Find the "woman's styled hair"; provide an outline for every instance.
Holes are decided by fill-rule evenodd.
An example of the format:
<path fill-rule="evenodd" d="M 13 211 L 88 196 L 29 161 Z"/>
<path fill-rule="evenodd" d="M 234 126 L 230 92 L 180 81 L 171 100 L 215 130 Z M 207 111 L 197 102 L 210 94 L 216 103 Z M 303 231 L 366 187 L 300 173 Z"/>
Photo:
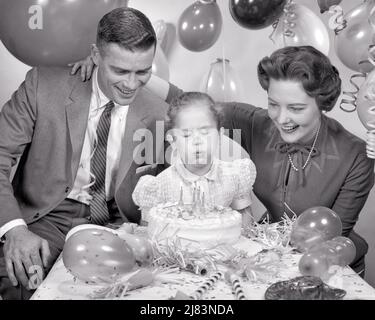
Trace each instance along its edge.
<path fill-rule="evenodd" d="M 217 125 L 217 129 L 219 130 L 221 126 L 222 120 L 222 113 L 221 108 L 208 94 L 200 92 L 184 92 L 184 93 L 173 99 L 169 107 L 167 114 L 166 123 L 167 129 L 171 129 L 175 127 L 176 123 L 176 118 L 179 112 L 183 109 L 192 105 L 192 104 L 199 103 L 207 107 L 211 114 Z"/>
<path fill-rule="evenodd" d="M 327 56 L 311 46 L 290 46 L 277 50 L 272 53 L 270 57 L 265 57 L 258 63 L 258 77 L 260 84 L 264 90 L 268 91 L 270 79 L 281 80 L 295 80 L 301 82 L 307 95 L 315 99 L 318 107 L 321 111 L 330 111 L 334 106 L 341 92 L 341 81 L 338 70 L 333 66 Z"/>
<path fill-rule="evenodd" d="M 153 27 L 149 19 L 141 12 L 133 8 L 125 7 L 117 8 L 104 15 L 99 22 L 97 30 L 97 35 L 96 42 L 97 46 L 101 51 L 108 43 L 115 43 L 124 48 L 130 51 L 134 51 L 139 50 L 143 51 L 147 50 L 153 46 L 156 46 L 156 35 Z"/>

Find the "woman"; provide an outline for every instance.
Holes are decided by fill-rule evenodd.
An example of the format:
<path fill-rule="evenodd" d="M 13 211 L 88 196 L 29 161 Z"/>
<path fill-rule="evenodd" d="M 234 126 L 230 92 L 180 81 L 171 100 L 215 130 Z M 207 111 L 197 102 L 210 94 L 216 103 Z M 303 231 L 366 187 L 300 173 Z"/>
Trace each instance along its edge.
<path fill-rule="evenodd" d="M 285 212 L 288 216 L 301 214 L 305 210 L 314 206 L 324 206 L 332 209 L 340 216 L 343 227 L 342 235 L 351 238 L 357 249 L 356 257 L 351 266 L 359 275 L 364 276 L 365 258 L 368 248 L 366 241 L 354 232 L 353 228 L 366 201 L 374 182 L 374 162 L 366 157 L 365 143 L 345 129 L 335 120 L 328 117 L 323 113 L 332 110 L 339 96 L 341 89 L 341 80 L 337 71 L 326 56 L 311 46 L 281 48 L 268 57 L 263 58 L 258 65 L 258 77 L 262 88 L 268 92 L 268 109 L 259 108 L 243 103 L 224 103 L 225 120 L 223 126 L 227 129 L 241 129 L 241 145 L 250 155 L 257 169 L 257 177 L 253 189 L 255 194 L 267 209 L 271 222 L 280 221 Z M 148 88 L 170 101 L 183 91 L 158 79 L 152 78 L 148 84 Z M 84 77 L 86 70 L 81 70 Z"/>

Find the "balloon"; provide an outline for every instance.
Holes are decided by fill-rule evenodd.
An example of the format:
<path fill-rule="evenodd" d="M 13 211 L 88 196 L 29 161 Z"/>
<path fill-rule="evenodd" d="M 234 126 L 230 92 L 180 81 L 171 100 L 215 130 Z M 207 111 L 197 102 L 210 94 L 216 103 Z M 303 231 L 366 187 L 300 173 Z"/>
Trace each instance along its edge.
<path fill-rule="evenodd" d="M 339 258 L 340 258 L 337 252 L 335 247 L 333 247 L 330 243 L 331 239 L 310 249 L 309 248 L 309 252 L 313 252 L 317 254 L 319 254 L 327 259 L 327 262 L 329 266 L 335 265 L 339 265 Z"/>
<path fill-rule="evenodd" d="M 288 11 L 281 16 L 274 32 L 272 38 L 278 48 L 281 48 L 287 46 L 294 46 L 311 45 L 326 55 L 328 55 L 330 46 L 329 34 L 326 27 L 320 18 L 312 11 L 308 8 L 302 5 L 293 3 L 288 6 Z"/>
<path fill-rule="evenodd" d="M 356 109 L 360 120 L 367 130 L 375 130 L 375 69 L 367 75 L 366 79 L 361 86 L 357 95 L 356 104 Z"/>
<path fill-rule="evenodd" d="M 152 66 L 152 73 L 157 76 L 167 81 L 169 81 L 169 65 L 167 59 L 161 46 L 165 36 L 167 27 L 165 21 L 163 20 L 159 20 L 153 23 L 153 25 L 157 38 L 157 43 L 156 48 L 155 55 Z"/>
<path fill-rule="evenodd" d="M 177 34 L 180 42 L 186 49 L 197 52 L 203 51 L 215 44 L 220 35 L 222 27 L 222 17 L 219 6 L 217 5 L 216 1 L 198 0 L 186 9 L 185 9 L 178 21 Z"/>
<path fill-rule="evenodd" d="M 336 251 L 339 257 L 338 262 L 339 266 L 345 266 L 351 263 L 354 259 L 356 255 L 356 248 L 352 240 L 346 237 L 340 236 L 338 236 L 329 241 L 330 243 Z"/>
<path fill-rule="evenodd" d="M 108 231 L 95 228 L 90 229 L 84 229 L 74 232 L 66 241 L 63 250 L 63 262 L 65 266 L 74 276 L 83 281 L 98 283 L 103 282 L 113 282 L 125 274 L 133 270 L 135 266 L 135 258 L 132 250 L 125 241 L 118 236 Z"/>
<path fill-rule="evenodd" d="M 97 26 L 100 19 L 104 14 L 115 8 L 127 5 L 127 0 L 55 0 L 42 1 L 38 0 L 26 0 L 18 1 L 0 0 L 0 22 L 1 38 L 4 45 L 17 59 L 31 66 L 41 65 L 48 66 L 66 66 L 69 62 L 78 61 L 89 54 L 91 44 L 95 43 Z"/>
<path fill-rule="evenodd" d="M 125 241 L 133 251 L 137 264 L 141 267 L 146 267 L 152 264 L 154 258 L 152 245 L 148 239 L 144 237 L 130 233 L 120 227 L 116 231 L 121 239 L 125 240 Z"/>
<path fill-rule="evenodd" d="M 304 252 L 308 249 L 327 240 L 329 240 L 336 236 L 341 235 L 342 229 L 342 224 L 338 215 L 332 210 L 325 207 L 320 206 L 316 207 L 313 207 L 306 210 L 297 218 L 293 225 L 291 235 L 291 245 L 297 248 L 299 251 Z"/>
<path fill-rule="evenodd" d="M 329 10 L 330 7 L 336 5 L 340 4 L 342 0 L 318 0 L 318 4 L 320 8 L 320 13 L 323 13 Z"/>
<path fill-rule="evenodd" d="M 343 30 L 339 31 L 335 38 L 335 50 L 338 57 L 344 65 L 355 71 L 366 73 L 372 70 L 374 67 L 368 60 L 368 50 L 370 45 L 374 43 L 375 30 L 370 24 L 369 20 L 371 12 L 375 5 L 375 0 L 368 0 L 351 10 L 343 17 L 347 24 Z"/>
<path fill-rule="evenodd" d="M 279 18 L 287 1 L 285 0 L 230 0 L 229 5 L 230 12 L 232 17 L 236 23 L 245 28 L 250 29 L 260 29 L 265 28 L 269 26 Z"/>
<path fill-rule="evenodd" d="M 299 262 L 299 270 L 302 275 L 308 275 L 320 277 L 321 279 L 325 279 L 329 277 L 329 264 L 325 255 L 315 251 L 307 251 L 301 258 Z"/>
<path fill-rule="evenodd" d="M 152 66 L 152 73 L 157 76 L 167 81 L 169 81 L 169 74 L 170 76 L 168 62 L 166 58 L 164 53 L 159 44 L 157 44 L 156 48 L 155 55 Z"/>
<path fill-rule="evenodd" d="M 91 229 L 104 230 L 110 232 L 117 235 L 116 230 L 103 226 L 91 224 L 81 224 L 71 229 L 67 234 L 65 238 L 65 242 L 75 233 L 79 231 L 87 229 Z"/>
<path fill-rule="evenodd" d="M 204 76 L 201 86 L 201 91 L 202 91 L 210 95 L 214 100 L 222 102 L 235 101 L 241 101 L 242 91 L 241 83 L 234 69 L 232 68 L 228 59 L 225 59 L 225 64 L 223 59 L 218 58 L 215 62 L 211 63 L 210 69 L 208 73 Z"/>

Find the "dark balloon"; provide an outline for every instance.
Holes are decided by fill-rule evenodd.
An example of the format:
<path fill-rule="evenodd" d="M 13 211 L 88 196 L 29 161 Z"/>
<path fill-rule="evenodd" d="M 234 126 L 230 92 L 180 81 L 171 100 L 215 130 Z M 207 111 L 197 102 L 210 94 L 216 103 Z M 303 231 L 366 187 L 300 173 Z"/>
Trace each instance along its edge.
<path fill-rule="evenodd" d="M 318 0 L 318 4 L 320 8 L 320 13 L 323 13 L 329 10 L 330 7 L 336 5 L 340 4 L 342 0 Z"/>
<path fill-rule="evenodd" d="M 135 257 L 133 251 L 126 242 L 117 235 L 109 231 L 98 229 L 94 227 L 91 229 L 82 229 L 70 235 L 65 244 L 63 250 L 63 262 L 65 267 L 75 276 L 81 280 L 95 283 L 108 282 L 114 282 L 135 268 L 136 264 Z"/>
<path fill-rule="evenodd" d="M 95 43 L 97 25 L 101 17 L 106 13 L 118 7 L 127 5 L 128 0 L 49 0 L 45 1 L 35 0 L 18 0 L 14 1 L 0 0 L 0 25 L 1 39 L 5 47 L 18 59 L 24 63 L 33 66 L 41 65 L 48 66 L 65 66 L 70 62 L 79 60 L 87 56 L 90 52 L 91 43 Z"/>
<path fill-rule="evenodd" d="M 222 16 L 219 7 L 215 1 L 197 1 L 183 11 L 178 21 L 177 32 L 179 41 L 186 49 L 197 52 L 203 51 L 215 44 L 220 35 L 222 26 Z"/>
<path fill-rule="evenodd" d="M 236 22 L 241 26 L 248 29 L 260 29 L 268 27 L 272 24 L 281 16 L 282 12 L 287 0 L 230 0 L 229 5 L 230 12 L 235 22 Z"/>

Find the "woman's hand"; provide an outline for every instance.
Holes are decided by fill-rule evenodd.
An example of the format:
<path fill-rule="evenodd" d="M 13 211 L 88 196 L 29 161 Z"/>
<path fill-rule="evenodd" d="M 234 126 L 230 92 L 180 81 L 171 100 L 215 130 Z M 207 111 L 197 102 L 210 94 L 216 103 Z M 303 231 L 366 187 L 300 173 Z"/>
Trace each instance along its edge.
<path fill-rule="evenodd" d="M 72 75 L 76 74 L 79 69 L 81 69 L 80 74 L 81 72 L 81 77 L 82 81 L 85 81 L 90 79 L 92 75 L 95 64 L 90 55 L 84 59 L 71 63 L 68 64 L 69 67 L 72 67 L 71 73 Z"/>

